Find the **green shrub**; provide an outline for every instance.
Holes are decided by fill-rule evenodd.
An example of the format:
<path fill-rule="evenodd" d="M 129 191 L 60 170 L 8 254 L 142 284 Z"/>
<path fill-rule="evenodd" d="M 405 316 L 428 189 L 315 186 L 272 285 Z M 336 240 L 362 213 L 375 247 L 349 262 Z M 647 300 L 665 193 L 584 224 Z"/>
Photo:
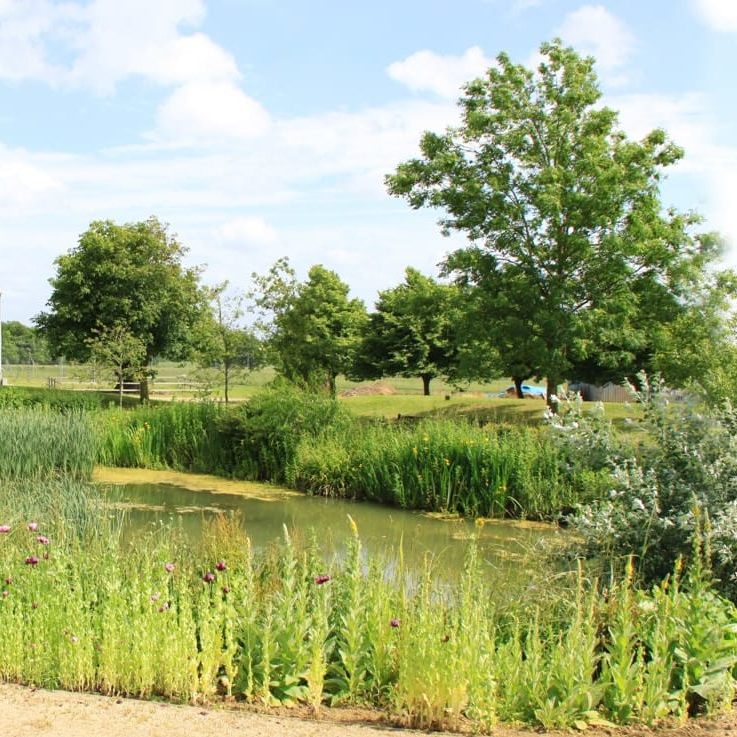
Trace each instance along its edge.
<path fill-rule="evenodd" d="M 582 507 L 574 522 L 585 539 L 587 554 L 605 559 L 636 555 L 638 573 L 647 581 L 658 581 L 671 571 L 679 558 L 689 559 L 695 541 L 702 532 L 709 540 L 709 561 L 721 591 L 737 602 L 737 432 L 737 413 L 730 408 L 701 411 L 687 404 L 670 405 L 658 382 L 651 384 L 642 377 L 643 390 L 637 396 L 644 408 L 641 442 L 637 447 L 620 446 L 607 456 L 612 472 L 608 494 Z M 568 443 L 573 430 L 582 449 L 602 441 L 589 438 L 587 426 L 574 414 L 558 419 L 558 430 Z"/>
<path fill-rule="evenodd" d="M 62 412 L 80 412 L 116 406 L 118 401 L 117 396 L 95 392 L 87 392 L 67 390 L 14 387 L 1 387 L 0 392 L 0 410 L 12 408 L 42 408 Z"/>

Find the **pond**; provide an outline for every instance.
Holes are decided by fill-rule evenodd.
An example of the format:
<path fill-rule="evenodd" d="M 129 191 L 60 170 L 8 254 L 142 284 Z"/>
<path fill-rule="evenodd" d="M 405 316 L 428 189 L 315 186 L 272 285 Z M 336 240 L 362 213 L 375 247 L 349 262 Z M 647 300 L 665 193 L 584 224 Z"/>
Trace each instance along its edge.
<path fill-rule="evenodd" d="M 205 522 L 216 515 L 236 513 L 256 549 L 263 548 L 283 535 L 284 526 L 294 534 L 307 538 L 314 532 L 325 555 L 339 554 L 350 532 L 348 514 L 356 522 L 362 543 L 369 553 L 394 557 L 401 544 L 407 568 L 420 568 L 426 559 L 431 559 L 435 575 L 443 579 L 453 579 L 461 571 L 469 539 L 477 535 L 485 573 L 488 578 L 519 576 L 527 569 L 539 568 L 542 555 L 553 546 L 563 546 L 570 535 L 554 525 L 532 522 L 485 520 L 482 525 L 455 517 L 396 509 L 369 503 L 317 497 L 272 485 L 231 480 L 205 475 L 135 469 L 97 468 L 94 479 L 111 509 L 125 510 L 126 526 L 137 530 L 169 521 L 180 527 L 187 538 L 195 540 L 201 535 Z"/>

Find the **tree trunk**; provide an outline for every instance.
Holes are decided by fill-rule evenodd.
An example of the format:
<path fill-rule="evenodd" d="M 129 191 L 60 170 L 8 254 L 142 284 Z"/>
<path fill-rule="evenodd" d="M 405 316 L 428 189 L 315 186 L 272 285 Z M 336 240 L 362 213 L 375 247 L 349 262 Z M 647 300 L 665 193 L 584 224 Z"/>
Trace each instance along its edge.
<path fill-rule="evenodd" d="M 522 389 L 522 385 L 524 381 L 524 377 L 512 377 L 514 385 L 516 397 L 523 400 L 524 396 Z"/>
<path fill-rule="evenodd" d="M 557 414 L 558 408 L 557 394 L 559 381 L 554 377 L 550 377 L 547 379 L 546 398 L 547 405 L 552 412 Z M 555 399 L 551 398 L 555 397 Z"/>
<path fill-rule="evenodd" d="M 147 374 L 143 373 L 140 378 L 139 384 L 140 390 L 140 402 L 143 403 L 149 400 L 149 378 Z"/>
<path fill-rule="evenodd" d="M 423 396 L 430 396 L 430 383 L 433 377 L 432 375 L 426 374 L 422 374 L 421 377 L 423 384 Z"/>
<path fill-rule="evenodd" d="M 328 388 L 331 396 L 334 398 L 336 397 L 336 374 L 330 373 L 328 377 Z"/>
<path fill-rule="evenodd" d="M 227 405 L 229 401 L 229 368 L 229 364 L 227 360 L 224 363 L 224 396 L 225 404 Z"/>
<path fill-rule="evenodd" d="M 123 377 L 124 375 L 122 363 L 119 367 L 118 379 L 119 397 L 119 410 L 120 408 L 122 411 L 123 405 L 124 382 Z"/>

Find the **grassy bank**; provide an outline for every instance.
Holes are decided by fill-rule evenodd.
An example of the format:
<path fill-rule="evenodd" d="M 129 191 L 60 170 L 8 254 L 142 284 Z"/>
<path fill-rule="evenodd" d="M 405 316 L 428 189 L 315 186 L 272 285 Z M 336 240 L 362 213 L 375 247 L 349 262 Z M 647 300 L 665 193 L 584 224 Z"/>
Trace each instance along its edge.
<path fill-rule="evenodd" d="M 246 406 L 228 409 L 212 404 L 176 404 L 143 408 L 124 413 L 105 413 L 97 416 L 101 463 L 107 465 L 184 470 L 283 483 L 310 493 L 376 501 L 405 508 L 453 512 L 469 515 L 551 518 L 567 508 L 598 495 L 607 476 L 575 468 L 553 442 L 545 428 L 491 424 L 482 427 L 462 419 L 435 420 L 410 424 L 361 421 L 332 399 L 286 389 L 261 393 Z"/>

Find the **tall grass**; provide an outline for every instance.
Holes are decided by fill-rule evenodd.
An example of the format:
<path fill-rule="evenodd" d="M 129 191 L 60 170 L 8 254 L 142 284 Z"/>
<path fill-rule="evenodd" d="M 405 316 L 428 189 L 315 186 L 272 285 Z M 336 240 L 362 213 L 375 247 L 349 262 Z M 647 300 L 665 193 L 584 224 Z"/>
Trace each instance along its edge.
<path fill-rule="evenodd" d="M 173 403 L 163 405 L 146 405 L 126 412 L 110 411 L 94 414 L 94 421 L 100 440 L 99 463 L 124 467 L 169 468 L 187 471 L 230 475 L 236 462 L 227 435 L 222 432 L 221 425 L 226 410 L 212 403 Z"/>
<path fill-rule="evenodd" d="M 0 586 L 0 678 L 44 686 L 142 696 L 160 695 L 182 701 L 210 700 L 222 693 L 266 704 L 309 703 L 315 710 L 332 703 L 372 704 L 394 719 L 419 728 L 468 726 L 488 732 L 498 720 L 552 728 L 580 727 L 602 721 L 652 723 L 665 716 L 681 717 L 727 704 L 735 692 L 731 670 L 737 658 L 734 607 L 712 594 L 704 576 L 674 577 L 649 591 L 637 591 L 627 576 L 613 583 L 605 595 L 579 572 L 543 606 L 506 602 L 482 583 L 474 546 L 455 585 L 438 588 L 428 567 L 418 584 L 409 584 L 397 564 L 388 575 L 383 566 L 365 558 L 355 528 L 345 557 L 325 564 L 312 545 L 296 546 L 288 536 L 266 555 L 256 556 L 239 531 L 220 520 L 203 549 L 193 551 L 172 544 L 166 535 L 144 538 L 130 549 L 120 550 L 116 539 L 100 536 L 83 544 L 76 538 L 38 540 L 38 533 L 19 525 L 0 537 L 0 566 L 6 582 Z"/>
<path fill-rule="evenodd" d="M 544 429 L 496 425 L 481 428 L 467 423 L 446 420 L 425 422 L 411 427 L 355 424 L 349 432 L 332 432 L 302 440 L 287 468 L 286 479 L 289 484 L 309 492 L 371 500 L 414 509 L 444 510 L 469 515 L 546 518 L 589 498 L 597 492 L 597 476 L 586 473 L 571 474 L 562 454 Z"/>
<path fill-rule="evenodd" d="M 81 479 L 89 479 L 97 456 L 97 446 L 92 426 L 87 416 L 78 412 L 61 413 L 44 409 L 11 409 L 0 411 L 0 479 L 34 480 L 60 475 Z"/>

